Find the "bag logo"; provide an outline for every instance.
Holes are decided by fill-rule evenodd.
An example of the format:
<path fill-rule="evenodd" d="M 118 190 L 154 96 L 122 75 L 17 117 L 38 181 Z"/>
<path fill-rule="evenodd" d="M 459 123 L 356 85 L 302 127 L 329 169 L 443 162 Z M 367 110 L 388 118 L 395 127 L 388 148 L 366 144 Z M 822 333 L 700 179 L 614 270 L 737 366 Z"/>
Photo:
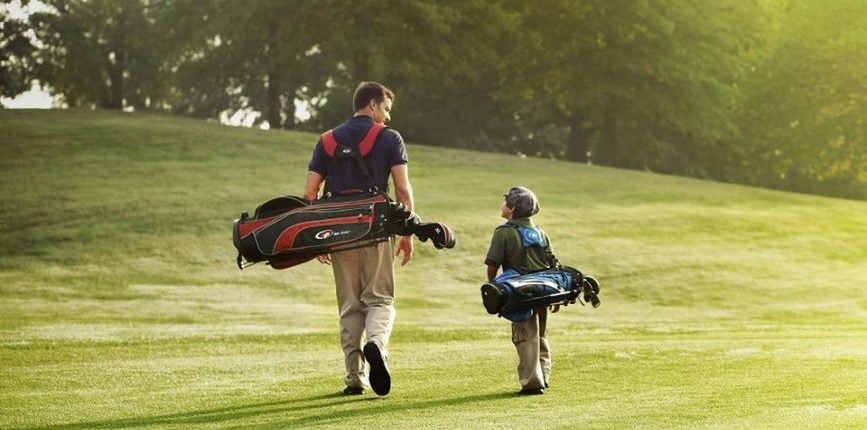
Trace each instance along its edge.
<path fill-rule="evenodd" d="M 339 231 L 336 232 L 330 229 L 327 229 L 320 231 L 313 236 L 318 240 L 324 240 L 336 236 L 346 235 L 351 233 L 351 230 Z"/>

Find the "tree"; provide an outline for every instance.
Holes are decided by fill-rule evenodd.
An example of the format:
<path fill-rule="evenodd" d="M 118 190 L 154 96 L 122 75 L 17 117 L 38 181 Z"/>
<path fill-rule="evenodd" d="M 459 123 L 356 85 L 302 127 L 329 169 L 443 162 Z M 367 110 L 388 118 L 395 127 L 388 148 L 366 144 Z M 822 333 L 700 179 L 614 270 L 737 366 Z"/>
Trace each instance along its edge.
<path fill-rule="evenodd" d="M 397 93 L 395 124 L 409 140 L 427 142 L 431 144 L 503 150 L 511 147 L 516 128 L 513 116 L 515 105 L 514 97 L 502 97 L 504 86 L 512 85 L 508 71 L 520 37 L 517 17 L 500 3 L 477 0 L 446 2 L 413 0 L 381 2 L 371 1 L 354 2 L 358 9 L 345 10 L 339 20 L 342 31 L 323 45 L 323 51 L 337 67 L 325 98 L 329 102 L 318 109 L 317 126 L 325 128 L 347 117 L 350 96 L 358 82 L 364 80 L 378 80 L 392 87 Z M 376 14 L 358 14 L 357 10 L 369 10 L 378 9 Z"/>
<path fill-rule="evenodd" d="M 708 176 L 722 175 L 718 159 L 721 143 L 737 139 L 738 130 L 731 112 L 739 94 L 735 86 L 745 65 L 742 52 L 750 44 L 759 23 L 755 7 L 744 2 L 723 4 L 682 0 L 665 2 L 545 0 L 543 5 L 535 4 L 523 13 L 527 27 L 535 29 L 545 60 L 542 67 L 545 71 L 536 78 L 540 82 L 537 106 L 543 106 L 540 126 L 555 125 L 569 130 L 563 154 L 573 160 L 586 161 L 587 153 L 592 153 L 594 162 L 617 166 Z"/>
<path fill-rule="evenodd" d="M 0 9 L 0 97 L 13 97 L 25 91 L 30 89 L 31 71 L 32 66 L 30 59 L 35 48 L 27 34 L 27 27 L 25 23 L 9 16 L 8 11 L 5 6 Z"/>
<path fill-rule="evenodd" d="M 296 128 L 295 101 L 324 86 L 328 76 L 321 64 L 320 45 L 323 38 L 328 37 L 330 18 L 333 6 L 326 2 L 278 2 L 263 0 L 244 2 L 215 0 L 207 3 L 207 8 L 213 11 L 197 37 L 202 43 L 190 46 L 178 67 L 177 85 L 180 96 L 173 110 L 199 116 L 214 117 L 225 111 L 247 110 L 265 113 L 257 122 L 267 122 L 271 129 Z"/>
<path fill-rule="evenodd" d="M 71 106 L 93 106 L 112 109 L 121 109 L 125 107 L 148 108 L 161 98 L 166 80 L 161 65 L 171 61 L 160 37 L 161 31 L 153 15 L 158 5 L 142 0 L 43 0 L 52 12 L 39 12 L 30 16 L 30 23 L 42 48 L 36 52 L 36 75 L 41 82 L 49 85 L 56 94 L 61 94 L 65 102 Z"/>
<path fill-rule="evenodd" d="M 867 115 L 867 32 L 867 4 L 858 0 L 840 0 L 831 3 L 801 2 L 781 2 L 776 12 L 778 19 L 774 24 L 769 48 L 745 85 L 749 98 L 741 107 L 740 113 L 745 133 L 740 180 L 760 185 L 792 190 L 864 198 L 867 179 L 867 144 L 865 126 Z"/>
<path fill-rule="evenodd" d="M 271 129 L 292 128 L 320 131 L 346 118 L 351 112 L 350 99 L 357 82 L 374 79 L 392 87 L 398 95 L 394 125 L 411 141 L 555 157 L 614 166 L 737 181 L 806 191 L 857 194 L 867 180 L 867 148 L 865 135 L 865 7 L 860 0 L 840 0 L 830 5 L 782 0 L 707 2 L 696 0 L 539 0 L 532 2 L 473 0 L 432 2 L 428 0 L 286 1 L 264 0 L 44 0 L 53 10 L 30 17 L 38 49 L 29 43 L 21 24 L 2 15 L 3 94 L 21 91 L 31 74 L 64 96 L 68 105 L 165 110 L 212 119 L 233 111 L 258 112 Z M 298 124 L 295 105 L 306 101 L 313 118 Z"/>

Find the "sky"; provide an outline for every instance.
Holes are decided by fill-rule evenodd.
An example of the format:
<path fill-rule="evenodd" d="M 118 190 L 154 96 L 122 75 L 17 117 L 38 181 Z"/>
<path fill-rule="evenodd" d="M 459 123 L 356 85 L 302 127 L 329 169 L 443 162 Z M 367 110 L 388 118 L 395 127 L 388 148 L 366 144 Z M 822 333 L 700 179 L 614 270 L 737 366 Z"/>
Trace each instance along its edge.
<path fill-rule="evenodd" d="M 14 98 L 0 98 L 0 103 L 7 108 L 26 108 L 47 109 L 52 107 L 53 98 L 46 92 L 40 89 L 38 86 L 34 85 L 30 90 L 17 96 Z"/>

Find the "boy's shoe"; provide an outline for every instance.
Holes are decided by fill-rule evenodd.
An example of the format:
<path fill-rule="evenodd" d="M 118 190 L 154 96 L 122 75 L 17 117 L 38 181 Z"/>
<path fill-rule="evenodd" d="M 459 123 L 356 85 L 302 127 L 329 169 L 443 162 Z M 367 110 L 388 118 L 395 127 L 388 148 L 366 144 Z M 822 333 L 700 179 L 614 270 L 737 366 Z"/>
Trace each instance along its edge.
<path fill-rule="evenodd" d="M 541 388 L 534 388 L 530 389 L 523 389 L 517 394 L 522 395 L 540 395 L 544 394 L 544 390 Z"/>
<path fill-rule="evenodd" d="M 369 366 L 369 379 L 370 385 L 374 392 L 382 397 L 390 392 L 391 384 L 390 374 L 387 366 L 386 359 L 383 355 L 379 347 L 373 342 L 368 342 L 363 349 L 364 356 Z"/>
<path fill-rule="evenodd" d="M 357 387 L 347 386 L 343 391 L 344 396 L 345 395 L 360 395 L 364 393 L 364 388 L 362 387 Z"/>

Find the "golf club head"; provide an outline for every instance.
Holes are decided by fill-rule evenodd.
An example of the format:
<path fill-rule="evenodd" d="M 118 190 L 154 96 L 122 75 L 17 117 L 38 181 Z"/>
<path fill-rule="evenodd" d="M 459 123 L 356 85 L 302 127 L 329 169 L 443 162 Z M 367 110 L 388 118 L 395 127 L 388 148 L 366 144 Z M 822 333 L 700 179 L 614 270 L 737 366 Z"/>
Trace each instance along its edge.
<path fill-rule="evenodd" d="M 583 293 L 585 301 L 589 302 L 593 308 L 597 308 L 602 304 L 598 296 L 600 289 L 599 283 L 596 279 L 591 276 L 584 276 L 583 289 Z"/>
<path fill-rule="evenodd" d="M 436 223 L 424 223 L 418 226 L 416 234 L 420 240 L 424 242 L 430 239 L 434 246 L 438 249 L 449 248 L 449 249 L 454 247 L 456 242 L 454 235 L 451 230 L 446 224 Z"/>
<path fill-rule="evenodd" d="M 594 277 L 590 276 L 586 276 L 584 277 L 585 283 L 585 285 L 587 285 L 592 293 L 598 295 L 600 290 L 600 287 L 598 282 Z"/>

